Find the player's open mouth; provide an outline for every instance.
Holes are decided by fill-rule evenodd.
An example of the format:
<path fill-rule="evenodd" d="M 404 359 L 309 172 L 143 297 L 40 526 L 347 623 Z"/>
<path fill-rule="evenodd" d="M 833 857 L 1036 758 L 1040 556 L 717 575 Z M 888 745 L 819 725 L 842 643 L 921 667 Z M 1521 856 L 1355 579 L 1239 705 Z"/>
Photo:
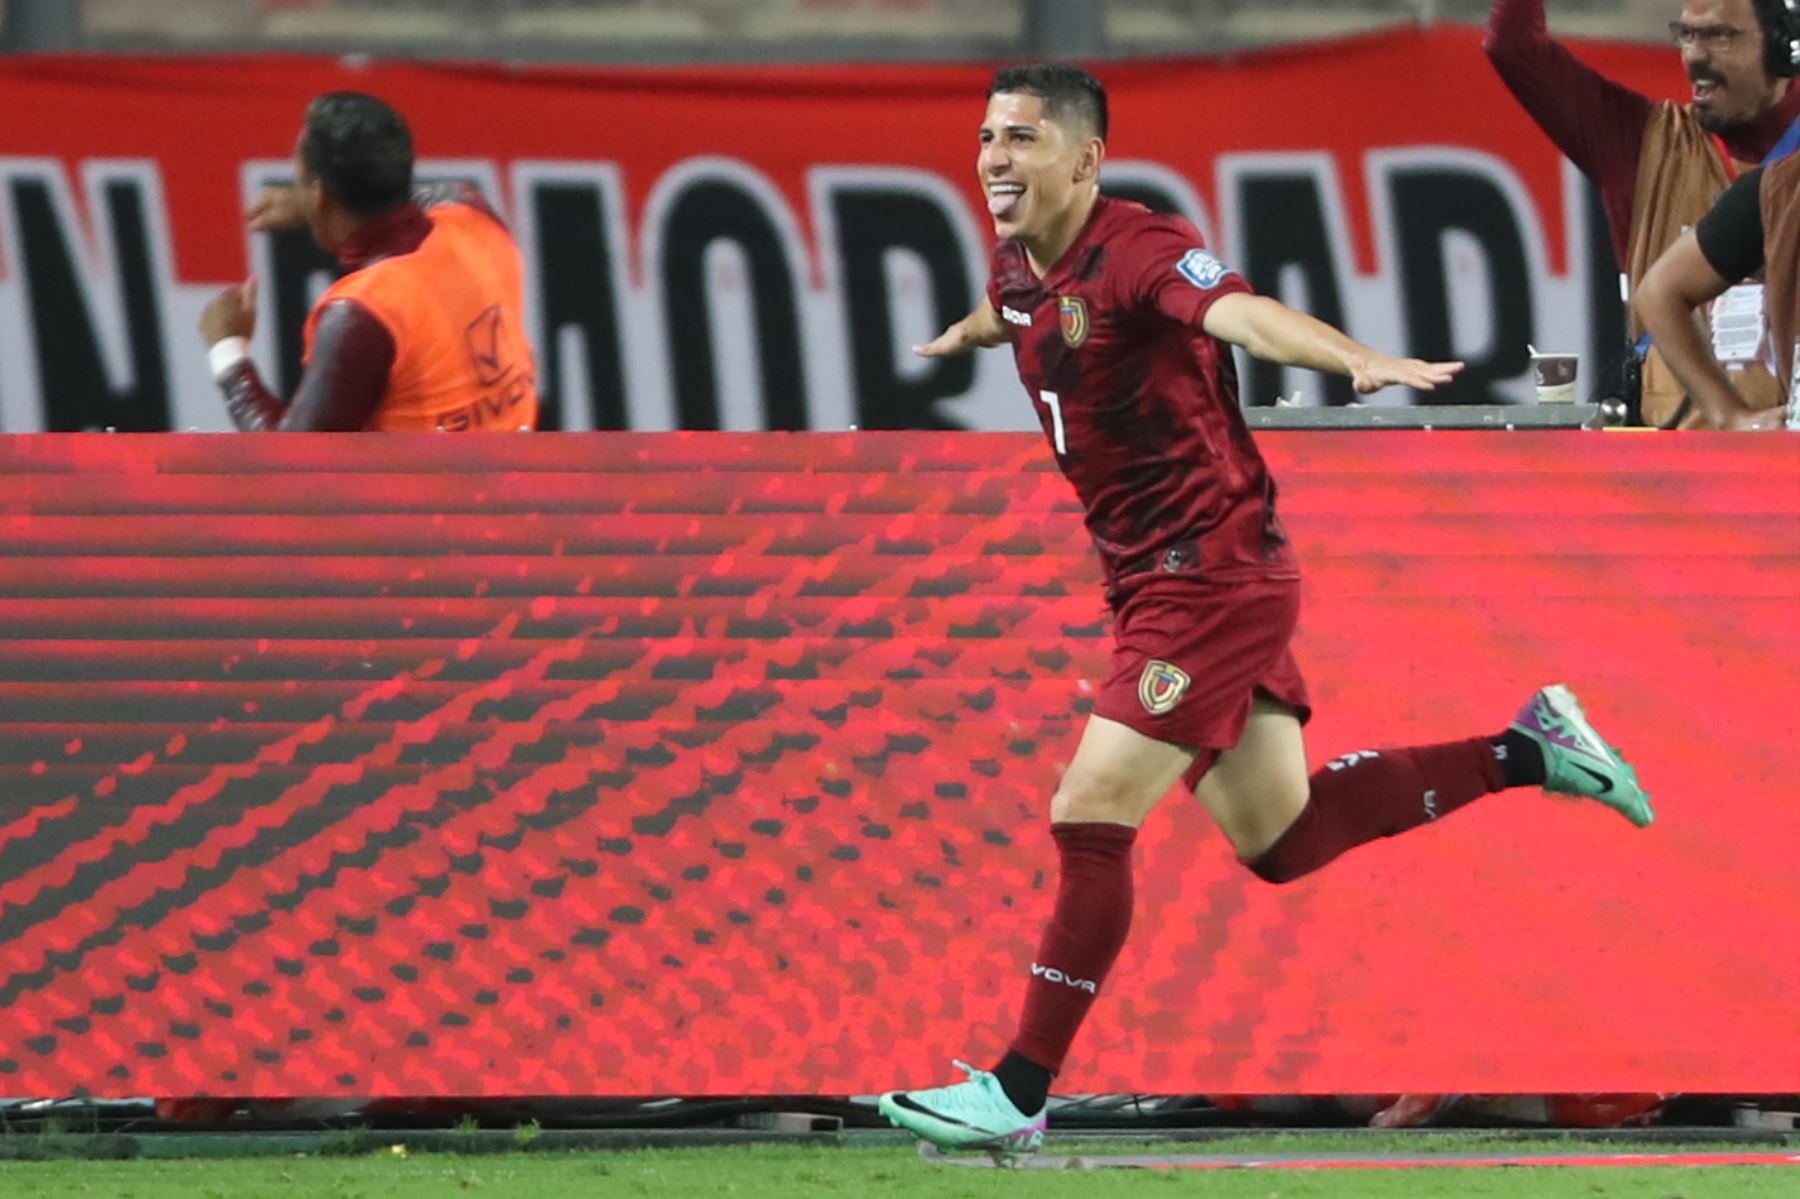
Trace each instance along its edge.
<path fill-rule="evenodd" d="M 1009 181 L 993 182 L 988 185 L 988 207 L 991 215 L 998 218 L 1007 216 L 1018 204 L 1025 190 L 1024 185 Z"/>
<path fill-rule="evenodd" d="M 1701 80 L 1696 78 L 1693 82 L 1693 102 L 1698 103 L 1705 103 L 1711 100 L 1718 90 L 1719 81 L 1710 79 Z"/>

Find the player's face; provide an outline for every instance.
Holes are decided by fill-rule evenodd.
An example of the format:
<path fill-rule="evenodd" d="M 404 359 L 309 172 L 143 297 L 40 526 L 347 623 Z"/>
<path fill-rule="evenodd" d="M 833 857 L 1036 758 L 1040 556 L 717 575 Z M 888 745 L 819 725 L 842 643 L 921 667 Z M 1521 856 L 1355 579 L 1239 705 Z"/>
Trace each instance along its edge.
<path fill-rule="evenodd" d="M 998 238 L 1030 242 L 1054 231 L 1075 203 L 1084 144 L 1060 124 L 1046 118 L 1043 99 L 1022 93 L 1002 93 L 991 96 L 979 136 L 978 172 Z"/>
<path fill-rule="evenodd" d="M 1687 0 L 1677 20 L 1684 30 L 1681 53 L 1691 84 L 1694 113 L 1704 127 L 1716 133 L 1754 118 L 1779 100 L 1784 88 L 1766 73 L 1764 35 L 1752 0 Z"/>
<path fill-rule="evenodd" d="M 327 199 L 322 183 L 309 169 L 304 156 L 297 145 L 294 156 L 295 184 L 308 225 L 319 245 L 328 251 L 335 252 L 337 247 L 329 242 L 325 218 Z"/>

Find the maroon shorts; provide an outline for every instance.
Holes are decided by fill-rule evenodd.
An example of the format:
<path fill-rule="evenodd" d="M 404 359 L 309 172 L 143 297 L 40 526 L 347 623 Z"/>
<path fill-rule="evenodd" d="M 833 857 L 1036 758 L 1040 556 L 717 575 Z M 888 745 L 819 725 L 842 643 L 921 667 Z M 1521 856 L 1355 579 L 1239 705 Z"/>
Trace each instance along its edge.
<path fill-rule="evenodd" d="M 1311 712 L 1306 685 L 1290 648 L 1300 606 L 1300 580 L 1280 579 L 1223 584 L 1160 576 L 1129 597 L 1116 615 L 1111 672 L 1098 697 L 1093 713 L 1127 726 L 1148 737 L 1199 751 L 1199 757 L 1184 777 L 1191 788 L 1224 750 L 1236 746 L 1245 728 L 1254 694 L 1261 691 L 1295 710 L 1304 724 Z"/>

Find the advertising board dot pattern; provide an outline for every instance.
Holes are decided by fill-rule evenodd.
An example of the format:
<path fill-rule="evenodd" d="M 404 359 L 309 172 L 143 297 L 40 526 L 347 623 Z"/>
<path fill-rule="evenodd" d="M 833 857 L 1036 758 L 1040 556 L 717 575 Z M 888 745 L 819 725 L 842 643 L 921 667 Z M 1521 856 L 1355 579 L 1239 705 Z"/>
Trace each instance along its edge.
<path fill-rule="evenodd" d="M 855 1094 L 938 1079 L 953 1054 L 980 1061 L 1002 1049 L 1055 880 L 1047 805 L 1106 667 L 1109 627 L 1078 507 L 1034 436 L 603 434 L 512 439 L 20 435 L 0 448 L 0 1093 L 347 1095 Z M 1359 850 L 1310 881 L 1273 889 L 1242 870 L 1189 796 L 1170 796 L 1140 839 L 1137 927 L 1058 1088 L 1073 1091 L 1784 1090 L 1800 1080 L 1789 1015 L 1800 980 L 1791 901 L 1800 891 L 1800 806 L 1792 804 L 1800 715 L 1800 453 L 1791 439 L 1444 433 L 1277 434 L 1263 438 L 1309 580 L 1299 654 L 1317 695 L 1313 755 L 1496 731 L 1539 683 L 1566 679 L 1638 764 L 1661 815 L 1643 834 L 1602 810 L 1508 793 L 1408 838 Z"/>

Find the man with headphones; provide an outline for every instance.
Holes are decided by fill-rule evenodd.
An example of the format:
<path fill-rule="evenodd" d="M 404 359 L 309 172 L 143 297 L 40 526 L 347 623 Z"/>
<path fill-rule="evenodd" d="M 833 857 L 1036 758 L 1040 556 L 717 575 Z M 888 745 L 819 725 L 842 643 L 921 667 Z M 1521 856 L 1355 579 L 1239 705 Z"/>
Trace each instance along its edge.
<path fill-rule="evenodd" d="M 1492 0 L 1486 50 L 1503 80 L 1540 127 L 1599 189 L 1616 253 L 1633 296 L 1661 253 L 1694 225 L 1736 176 L 1800 141 L 1800 88 L 1791 84 L 1796 73 L 1793 45 L 1800 32 L 1799 0 L 1686 0 L 1669 29 L 1693 88 L 1689 103 L 1658 102 L 1600 75 L 1547 36 L 1543 0 Z M 1643 365 L 1642 415 L 1645 423 L 1662 427 L 1697 427 L 1711 423 L 1634 315 L 1630 332 L 1648 352 Z M 1745 404 L 1757 410 L 1778 406 L 1784 398 L 1772 375 L 1756 367 L 1746 372 L 1739 392 Z"/>

